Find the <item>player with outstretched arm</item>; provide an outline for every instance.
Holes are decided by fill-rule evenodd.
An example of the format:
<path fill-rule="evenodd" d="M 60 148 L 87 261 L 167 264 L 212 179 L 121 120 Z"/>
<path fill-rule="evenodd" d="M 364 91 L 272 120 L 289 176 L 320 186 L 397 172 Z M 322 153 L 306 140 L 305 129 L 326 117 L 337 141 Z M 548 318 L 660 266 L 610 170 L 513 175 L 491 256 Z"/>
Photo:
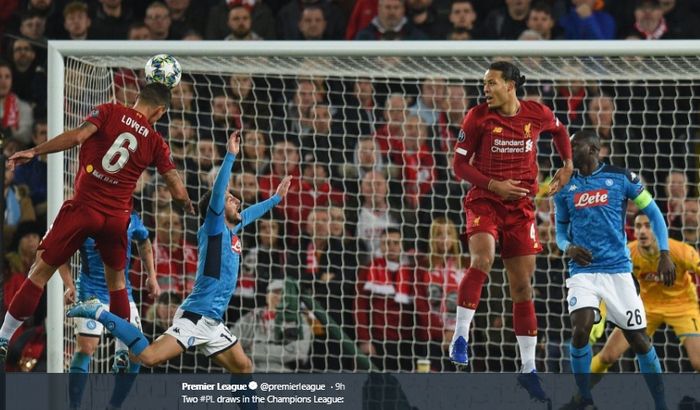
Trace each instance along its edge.
<path fill-rule="evenodd" d="M 659 246 L 658 274 L 666 286 L 671 286 L 675 279 L 675 268 L 670 256 L 667 228 L 662 214 L 651 195 L 642 185 L 637 175 L 627 170 L 602 163 L 598 159 L 601 144 L 598 135 L 591 131 L 581 131 L 572 136 L 573 159 L 577 172 L 555 197 L 557 245 L 568 259 L 569 277 L 566 281 L 568 306 L 573 327 L 570 350 L 572 368 L 581 398 L 580 407 L 593 406 L 593 400 L 590 388 L 590 371 L 592 352 L 589 337 L 593 323 L 600 319 L 599 308 L 601 301 L 605 302 L 608 320 L 620 328 L 635 353 L 640 368 L 653 397 L 656 409 L 666 409 L 660 362 L 646 332 L 647 321 L 643 304 L 636 288 L 624 225 L 628 198 L 632 200 L 649 219 Z"/>
<path fill-rule="evenodd" d="M 531 280 L 535 270 L 535 257 L 543 248 L 538 242 L 533 198 L 538 188 L 537 141 L 541 133 L 549 132 L 564 163 L 564 167 L 557 171 L 550 185 L 551 194 L 567 183 L 573 171 L 568 133 L 549 108 L 538 102 L 519 100 L 515 92 L 526 82 L 518 68 L 510 62 L 500 61 L 491 64 L 483 79 L 486 102 L 471 109 L 464 119 L 455 149 L 454 164 L 455 174 L 473 185 L 463 202 L 467 217 L 467 232 L 471 263 L 459 286 L 456 329 L 450 345 L 450 360 L 458 365 L 466 365 L 468 361 L 468 345 L 470 325 L 480 300 L 482 288 L 492 267 L 498 241 L 508 278 L 513 306 L 513 325 L 519 347 L 522 364 L 518 382 L 527 389 L 531 397 L 541 401 L 548 400 L 536 374 L 535 355 L 537 340 L 537 324 L 532 296 Z"/>
<path fill-rule="evenodd" d="M 239 213 L 240 200 L 228 191 L 228 183 L 235 158 L 240 149 L 240 137 L 238 132 L 233 132 L 227 144 L 227 153 L 217 175 L 213 189 L 203 196 L 199 203 L 201 215 L 205 215 L 203 223 L 198 232 L 198 269 L 193 290 L 178 309 L 171 327 L 153 343 L 149 345 L 145 336 L 133 325 L 109 312 L 96 299 L 80 303 L 69 309 L 68 316 L 90 318 L 97 320 L 130 347 L 131 352 L 145 366 L 155 366 L 183 353 L 187 348 L 198 347 L 218 364 L 234 374 L 252 374 L 252 362 L 245 354 L 236 336 L 232 335 L 223 321 L 223 317 L 236 287 L 241 256 L 242 244 L 237 235 L 240 231 L 276 206 L 286 194 L 290 184 L 291 176 L 285 177 L 277 188 L 276 194 L 267 200 L 256 204 Z"/>
<path fill-rule="evenodd" d="M 73 198 L 64 202 L 52 225 L 42 240 L 34 263 L 27 278 L 11 302 L 0 330 L 0 364 L 5 361 L 9 340 L 25 319 L 31 316 L 36 309 L 46 284 L 58 267 L 66 263 L 88 237 L 92 237 L 104 263 L 105 276 L 109 292 L 110 311 L 119 317 L 128 320 L 130 313 L 124 270 L 126 263 L 127 233 L 132 207 L 132 196 L 138 179 L 147 167 L 154 165 L 163 177 L 174 201 L 194 213 L 193 207 L 181 178 L 175 168 L 168 145 L 153 126 L 167 110 L 172 95 L 165 85 L 151 82 L 142 89 L 133 108 L 116 103 L 108 103 L 97 106 L 78 128 L 67 131 L 33 148 L 15 153 L 10 157 L 8 166 L 13 169 L 15 165 L 25 163 L 37 156 L 63 151 L 80 145 L 79 165 Z"/>

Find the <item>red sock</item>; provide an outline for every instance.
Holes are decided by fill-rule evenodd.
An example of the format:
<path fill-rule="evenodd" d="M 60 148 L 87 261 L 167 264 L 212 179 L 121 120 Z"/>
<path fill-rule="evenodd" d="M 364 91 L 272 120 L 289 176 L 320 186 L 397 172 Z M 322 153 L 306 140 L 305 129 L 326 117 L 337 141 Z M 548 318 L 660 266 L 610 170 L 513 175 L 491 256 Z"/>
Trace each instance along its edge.
<path fill-rule="evenodd" d="M 476 310 L 480 300 L 483 285 L 487 278 L 487 274 L 482 271 L 472 267 L 468 269 L 465 275 L 462 279 L 459 286 L 458 301 L 458 306 L 459 306 L 469 309 Z"/>
<path fill-rule="evenodd" d="M 14 297 L 8 309 L 8 311 L 14 318 L 23 320 L 33 315 L 42 296 L 44 288 L 37 285 L 27 278 L 22 285 Z"/>
<path fill-rule="evenodd" d="M 530 301 L 520 302 L 513 304 L 513 325 L 516 336 L 537 336 L 537 321 L 534 307 L 534 303 L 531 299 Z"/>
<path fill-rule="evenodd" d="M 114 291 L 110 291 L 110 312 L 115 315 L 125 320 L 129 321 L 130 317 L 130 307 L 128 298 L 128 294 L 126 288 L 120 290 Z"/>

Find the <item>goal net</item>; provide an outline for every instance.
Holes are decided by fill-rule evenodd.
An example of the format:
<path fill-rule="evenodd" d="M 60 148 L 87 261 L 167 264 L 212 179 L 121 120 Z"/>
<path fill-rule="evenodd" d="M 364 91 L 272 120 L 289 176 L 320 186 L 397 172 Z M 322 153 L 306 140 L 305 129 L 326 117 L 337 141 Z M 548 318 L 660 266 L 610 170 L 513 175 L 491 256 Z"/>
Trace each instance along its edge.
<path fill-rule="evenodd" d="M 206 54 L 193 43 L 173 50 L 184 71 L 182 83 L 174 89 L 170 110 L 156 126 L 168 141 L 191 198 L 196 201 L 209 189 L 225 151 L 226 138 L 233 130 L 242 129 L 242 147 L 232 174 L 231 187 L 242 200 L 243 209 L 274 194 L 281 175 L 294 175 L 291 191 L 280 206 L 239 235 L 243 248 L 238 285 L 225 319 L 255 363 L 256 371 L 311 371 L 418 370 L 418 360 L 429 360 L 433 371 L 454 371 L 444 358 L 454 324 L 455 289 L 469 262 L 461 201 L 469 185 L 456 179 L 450 167 L 452 151 L 464 113 L 482 100 L 481 77 L 502 43 L 490 43 L 491 54 L 470 55 L 464 50 L 436 55 L 433 42 L 403 47 L 405 57 L 394 51 L 382 55 L 368 43 L 366 53 L 305 54 L 295 42 L 280 48 L 280 55 L 270 52 L 235 55 L 217 48 Z M 520 97 L 544 102 L 572 132 L 583 129 L 596 129 L 603 139 L 605 160 L 639 173 L 669 216 L 671 236 L 698 246 L 697 164 L 699 56 L 660 55 L 658 49 L 627 56 L 568 55 L 570 50 L 542 53 L 529 44 L 519 57 L 508 57 L 528 78 Z M 151 299 L 137 245 L 133 244 L 129 276 L 146 335 L 154 339 L 168 327 L 175 308 L 190 291 L 196 271 L 196 234 L 200 220 L 173 208 L 162 179 L 151 168 L 134 194 L 134 208 L 150 232 L 161 296 Z M 131 104 L 143 83 L 142 68 L 149 55 L 134 48 L 130 51 L 65 53 L 63 128 L 76 128 L 97 104 L 115 100 Z M 570 372 L 567 346 L 571 335 L 565 296 L 563 260 L 554 242 L 553 204 L 545 196 L 537 195 L 537 231 L 545 251 L 538 256 L 533 288 L 539 329 L 538 367 L 541 371 Z M 514 371 L 520 366 L 512 327 L 512 307 L 505 271 L 497 257 L 472 326 L 470 371 Z M 673 330 L 662 327 L 652 337 L 666 372 L 691 370 Z M 155 372 L 221 372 L 205 357 L 189 352 L 159 368 Z M 548 134 L 538 141 L 542 193 L 560 161 Z M 77 165 L 77 149 L 65 154 L 63 179 L 66 187 L 63 200 L 71 196 Z M 111 367 L 111 338 L 104 336 L 92 370 L 106 372 Z M 64 370 L 76 346 L 72 320 L 64 320 Z M 635 370 L 633 356 L 627 356 L 611 370 Z M 72 259 L 72 269 L 77 278 L 81 259 Z M 597 350 L 605 340 L 609 327 L 594 345 Z M 382 265 L 376 259 L 385 257 L 390 261 Z M 171 52 L 166 44 L 158 52 Z"/>

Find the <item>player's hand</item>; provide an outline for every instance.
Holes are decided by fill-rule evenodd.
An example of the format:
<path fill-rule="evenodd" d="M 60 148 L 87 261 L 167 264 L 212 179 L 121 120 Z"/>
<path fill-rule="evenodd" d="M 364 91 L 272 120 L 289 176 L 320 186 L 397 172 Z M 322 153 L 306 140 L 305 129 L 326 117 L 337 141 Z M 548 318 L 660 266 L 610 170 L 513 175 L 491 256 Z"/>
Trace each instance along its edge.
<path fill-rule="evenodd" d="M 150 297 L 155 301 L 160 296 L 161 292 L 162 292 L 157 280 L 155 277 L 149 277 L 146 282 L 149 296 Z"/>
<path fill-rule="evenodd" d="M 566 256 L 572 259 L 581 266 L 588 266 L 592 261 L 593 257 L 590 251 L 582 247 L 574 245 L 570 245 L 566 250 Z"/>
<path fill-rule="evenodd" d="M 661 251 L 658 265 L 657 270 L 659 275 L 663 280 L 665 286 L 669 287 L 673 285 L 675 281 L 676 277 L 675 266 L 672 260 L 668 251 Z"/>
<path fill-rule="evenodd" d="M 565 166 L 557 170 L 549 185 L 549 190 L 548 195 L 551 196 L 555 194 L 563 187 L 568 184 L 572 175 L 574 170 L 573 166 L 569 161 Z"/>
<path fill-rule="evenodd" d="M 17 165 L 21 165 L 26 163 L 30 161 L 35 157 L 35 152 L 31 149 L 20 151 L 13 154 L 9 159 L 7 167 L 9 171 L 14 170 Z"/>
<path fill-rule="evenodd" d="M 183 206 L 186 212 L 192 215 L 196 215 L 196 212 L 193 203 L 190 198 L 187 198 Z"/>
<path fill-rule="evenodd" d="M 292 176 L 286 176 L 280 183 L 277 188 L 276 193 L 278 195 L 283 198 L 287 194 L 289 187 L 291 183 Z"/>
<path fill-rule="evenodd" d="M 240 143 L 241 139 L 240 132 L 241 131 L 237 130 L 232 133 L 231 134 L 227 143 L 227 149 L 229 153 L 236 155 L 240 152 Z"/>
<path fill-rule="evenodd" d="M 503 200 L 514 200 L 519 199 L 524 197 L 528 195 L 529 190 L 525 188 L 519 186 L 520 181 L 510 179 L 503 181 L 492 180 L 489 184 L 488 189 L 493 192 L 500 196 Z"/>
<path fill-rule="evenodd" d="M 64 294 L 64 305 L 70 305 L 74 303 L 75 303 L 75 294 L 76 290 L 74 286 L 67 286 L 65 291 Z"/>

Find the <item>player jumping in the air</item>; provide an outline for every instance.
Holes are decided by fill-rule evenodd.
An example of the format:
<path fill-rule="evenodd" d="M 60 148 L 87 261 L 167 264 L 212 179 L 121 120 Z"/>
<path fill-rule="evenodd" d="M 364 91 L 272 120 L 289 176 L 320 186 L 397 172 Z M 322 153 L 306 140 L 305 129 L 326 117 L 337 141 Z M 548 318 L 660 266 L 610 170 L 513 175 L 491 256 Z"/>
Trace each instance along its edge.
<path fill-rule="evenodd" d="M 11 302 L 0 332 L 0 363 L 4 362 L 7 353 L 8 341 L 23 321 L 35 311 L 46 284 L 58 267 L 66 263 L 88 237 L 92 237 L 103 261 L 109 295 L 110 311 L 118 317 L 129 320 L 130 308 L 126 289 L 124 269 L 126 263 L 127 233 L 132 207 L 132 195 L 138 179 L 147 167 L 154 165 L 165 180 L 174 200 L 193 213 L 193 208 L 185 187 L 172 161 L 169 148 L 162 136 L 153 128 L 153 124 L 166 112 L 170 102 L 170 90 L 162 84 L 152 83 L 142 89 L 133 108 L 114 103 L 101 104 L 93 110 L 80 127 L 63 133 L 33 148 L 15 153 L 9 160 L 10 169 L 37 156 L 63 151 L 81 144 L 78 169 L 73 198 L 64 202 L 52 226 L 42 240 L 36 258 L 27 278 Z"/>
<path fill-rule="evenodd" d="M 79 408 L 87 377 L 92 356 L 97 348 L 103 331 L 103 325 L 92 319 L 77 318 L 74 323 L 77 348 L 70 363 L 69 396 L 71 408 Z M 66 292 L 66 302 L 74 302 L 77 293 L 77 301 L 84 301 L 96 297 L 106 308 L 109 303 L 109 293 L 106 285 L 103 262 L 95 246 L 95 241 L 89 237 L 79 249 L 81 264 L 76 287 L 70 285 Z M 156 277 L 152 247 L 148 231 L 136 212 L 132 212 L 127 234 L 127 273 L 131 254 L 131 239 L 138 241 L 139 255 L 148 274 L 147 284 L 150 297 L 157 300 L 160 290 Z M 129 362 L 128 349 L 118 338 L 113 367 L 114 374 L 127 372 L 134 375 L 139 372 L 140 364 Z M 134 377 L 117 377 L 110 404 L 111 408 L 120 408 L 132 385 Z M 140 328 L 140 318 L 136 304 L 134 303 L 131 286 L 127 274 L 126 285 L 130 306 L 130 322 Z M 59 270 L 69 270 L 61 277 L 70 278 L 69 265 L 62 265 Z"/>
<path fill-rule="evenodd" d="M 656 409 L 666 409 L 659 359 L 646 333 L 647 319 L 642 301 L 637 292 L 632 272 L 632 266 L 624 228 L 627 200 L 631 199 L 649 219 L 658 242 L 659 256 L 656 273 L 666 286 L 671 286 L 675 279 L 675 268 L 670 256 L 667 228 L 662 214 L 649 192 L 645 190 L 637 175 L 626 170 L 599 162 L 600 139 L 594 132 L 584 131 L 575 134 L 572 139 L 574 164 L 578 171 L 555 197 L 557 244 L 569 260 L 569 277 L 566 281 L 568 292 L 567 299 L 573 327 L 570 350 L 572 367 L 581 398 L 580 407 L 593 406 L 593 400 L 590 387 L 591 348 L 589 337 L 594 322 L 600 318 L 599 309 L 601 301 L 605 302 L 608 320 L 620 328 L 633 350 L 654 400 Z"/>
<path fill-rule="evenodd" d="M 206 215 L 198 233 L 198 269 L 193 290 L 178 309 L 171 327 L 151 345 L 137 327 L 109 312 L 97 301 L 93 300 L 77 304 L 68 311 L 68 316 L 90 318 L 97 320 L 116 336 L 129 346 L 132 353 L 142 364 L 151 367 L 175 357 L 189 348 L 198 346 L 219 365 L 236 374 L 248 374 L 252 372 L 252 363 L 243 350 L 236 337 L 232 335 L 222 319 L 236 287 L 242 248 L 237 234 L 245 227 L 266 213 L 279 203 L 286 194 L 292 177 L 286 176 L 279 185 L 276 194 L 269 199 L 254 205 L 239 213 L 240 200 L 229 193 L 227 188 L 234 160 L 240 148 L 240 137 L 237 131 L 231 135 L 227 145 L 227 153 L 216 177 L 213 190 L 204 195 L 200 203 L 200 215 Z"/>
<path fill-rule="evenodd" d="M 486 102 L 471 109 L 464 119 L 455 149 L 454 166 L 456 175 L 474 185 L 463 202 L 467 215 L 467 231 L 471 264 L 459 286 L 456 329 L 450 347 L 450 360 L 459 365 L 466 365 L 468 361 L 467 345 L 470 325 L 480 300 L 482 287 L 494 262 L 497 241 L 500 245 L 502 258 L 507 272 L 513 306 L 513 325 L 519 347 L 522 364 L 519 382 L 535 399 L 547 400 L 536 375 L 535 354 L 537 339 L 537 324 L 532 297 L 531 279 L 535 269 L 535 255 L 542 250 L 537 235 L 533 197 L 538 188 L 537 139 L 542 132 L 552 132 L 555 145 L 564 163 L 564 167 L 558 170 L 549 186 L 552 194 L 568 182 L 573 170 L 568 132 L 548 107 L 536 102 L 519 100 L 515 92 L 525 81 L 518 68 L 510 63 L 502 61 L 491 64 L 483 79 Z"/>

